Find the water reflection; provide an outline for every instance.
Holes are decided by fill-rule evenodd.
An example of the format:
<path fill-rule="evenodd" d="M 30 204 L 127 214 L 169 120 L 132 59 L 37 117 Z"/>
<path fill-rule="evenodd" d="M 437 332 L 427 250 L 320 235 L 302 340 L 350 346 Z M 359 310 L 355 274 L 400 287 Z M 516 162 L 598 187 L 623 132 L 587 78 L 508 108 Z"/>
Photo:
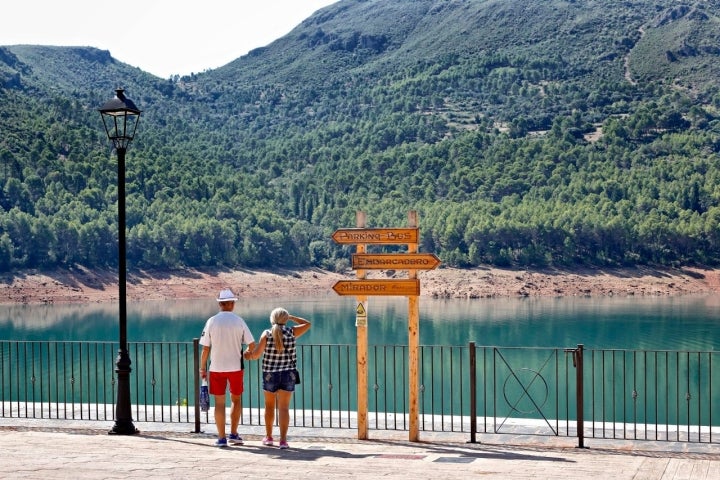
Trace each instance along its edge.
<path fill-rule="evenodd" d="M 570 347 L 582 342 L 588 348 L 658 349 L 679 350 L 716 350 L 720 329 L 720 296 L 712 296 L 593 298 L 543 298 L 454 300 L 422 299 L 420 303 L 420 336 L 422 345 L 465 345 L 472 340 L 478 345 L 558 347 Z M 0 340 L 118 340 L 117 303 L 104 304 L 27 306 L 17 305 L 0 306 Z M 236 312 L 245 318 L 256 336 L 268 326 L 268 314 L 276 306 L 282 306 L 313 321 L 314 327 L 303 340 L 310 344 L 356 344 L 355 301 L 352 297 L 323 297 L 248 299 L 238 303 Z M 218 311 L 215 299 L 137 302 L 128 305 L 128 341 L 188 341 L 198 336 L 206 319 Z M 368 339 L 371 344 L 407 344 L 407 302 L 406 298 L 374 297 L 368 301 Z"/>

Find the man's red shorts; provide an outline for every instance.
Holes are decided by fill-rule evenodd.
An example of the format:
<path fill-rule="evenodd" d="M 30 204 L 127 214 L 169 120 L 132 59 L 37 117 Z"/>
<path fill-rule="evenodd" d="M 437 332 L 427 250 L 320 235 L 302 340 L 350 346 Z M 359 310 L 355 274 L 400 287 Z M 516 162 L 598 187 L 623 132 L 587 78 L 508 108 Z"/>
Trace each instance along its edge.
<path fill-rule="evenodd" d="M 225 372 L 219 372 L 209 371 L 209 393 L 213 395 L 225 395 L 228 384 L 231 395 L 241 395 L 243 392 L 243 388 L 244 370 L 237 370 L 239 371 Z"/>

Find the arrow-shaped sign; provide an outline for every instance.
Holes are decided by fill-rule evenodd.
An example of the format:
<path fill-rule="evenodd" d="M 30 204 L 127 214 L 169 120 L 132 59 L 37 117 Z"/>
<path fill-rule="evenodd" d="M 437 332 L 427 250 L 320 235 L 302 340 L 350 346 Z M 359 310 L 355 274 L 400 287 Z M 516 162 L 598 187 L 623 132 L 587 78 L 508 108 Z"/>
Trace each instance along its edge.
<path fill-rule="evenodd" d="M 420 295 L 420 283 L 418 279 L 388 280 L 372 279 L 370 280 L 343 280 L 336 282 L 332 288 L 338 295 L 373 296 L 416 296 Z"/>
<path fill-rule="evenodd" d="M 337 243 L 342 244 L 410 244 L 418 242 L 418 228 L 398 228 L 394 229 L 380 228 L 349 228 L 345 229 L 338 229 L 332 235 L 333 240 Z"/>
<path fill-rule="evenodd" d="M 436 268 L 440 265 L 441 261 L 436 255 L 429 253 L 382 254 L 361 254 L 352 254 L 352 269 L 378 269 L 431 270 Z"/>

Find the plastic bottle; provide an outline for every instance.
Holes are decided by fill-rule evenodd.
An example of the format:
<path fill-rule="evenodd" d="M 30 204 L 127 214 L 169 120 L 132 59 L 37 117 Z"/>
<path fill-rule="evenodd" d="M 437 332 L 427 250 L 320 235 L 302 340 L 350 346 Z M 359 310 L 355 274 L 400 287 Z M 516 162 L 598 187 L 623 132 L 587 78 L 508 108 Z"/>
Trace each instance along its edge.
<path fill-rule="evenodd" d="M 207 380 L 203 378 L 200 388 L 200 410 L 204 412 L 209 411 L 210 405 L 210 399 Z"/>

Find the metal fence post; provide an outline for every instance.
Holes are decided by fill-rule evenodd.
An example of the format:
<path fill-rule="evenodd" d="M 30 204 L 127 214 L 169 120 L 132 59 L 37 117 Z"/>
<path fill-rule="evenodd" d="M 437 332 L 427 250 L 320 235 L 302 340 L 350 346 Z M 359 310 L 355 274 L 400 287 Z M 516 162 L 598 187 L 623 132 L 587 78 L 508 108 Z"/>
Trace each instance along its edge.
<path fill-rule="evenodd" d="M 469 342 L 469 364 L 470 386 L 470 431 L 471 435 L 470 439 L 470 443 L 476 443 L 477 421 L 477 401 L 476 388 L 477 384 L 476 371 L 476 353 L 475 342 Z"/>
<path fill-rule="evenodd" d="M 576 386 L 577 390 L 576 394 L 577 402 L 577 424 L 578 448 L 584 448 L 584 398 L 583 375 L 583 354 L 584 344 L 578 344 L 574 354 L 576 361 L 575 360 L 576 372 Z"/>
<path fill-rule="evenodd" d="M 194 379 L 194 408 L 195 426 L 194 433 L 200 433 L 200 409 L 199 386 L 199 364 L 200 360 L 199 355 L 199 338 L 193 338 L 193 357 L 194 373 L 193 377 Z"/>

